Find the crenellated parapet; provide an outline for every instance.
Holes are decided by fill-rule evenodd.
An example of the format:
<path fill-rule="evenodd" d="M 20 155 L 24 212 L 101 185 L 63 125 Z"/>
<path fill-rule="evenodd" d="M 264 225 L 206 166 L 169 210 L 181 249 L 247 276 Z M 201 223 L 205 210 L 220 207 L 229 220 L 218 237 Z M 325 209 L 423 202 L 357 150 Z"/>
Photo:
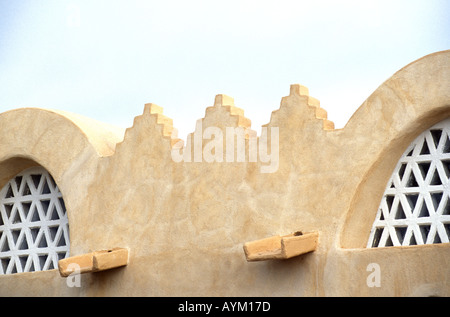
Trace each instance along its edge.
<path fill-rule="evenodd" d="M 136 142 L 141 143 L 147 142 L 146 147 L 153 143 L 160 143 L 167 144 L 167 150 L 170 151 L 170 148 L 181 141 L 178 137 L 178 131 L 173 126 L 173 120 L 163 114 L 163 108 L 153 103 L 146 103 L 142 114 L 134 118 L 133 125 L 125 130 L 125 134 L 122 142 L 118 143 L 116 148 L 116 152 L 120 152 L 120 148 L 128 146 L 131 142 L 130 147 L 137 146 Z"/>
<path fill-rule="evenodd" d="M 173 119 L 163 115 L 163 108 L 157 105 L 152 103 L 147 103 L 144 108 L 144 115 L 148 114 L 156 118 L 156 123 L 162 127 L 162 136 L 165 138 L 170 138 L 172 146 L 181 140 L 178 137 L 178 130 L 173 127 Z"/>
<path fill-rule="evenodd" d="M 282 99 L 280 106 L 280 108 L 272 112 L 271 122 L 265 125 L 266 126 L 276 125 L 281 126 L 285 126 L 290 123 L 298 127 L 310 123 L 316 126 L 318 119 L 322 121 L 321 124 L 323 130 L 334 130 L 334 123 L 327 118 L 327 111 L 323 108 L 320 107 L 320 101 L 313 97 L 309 96 L 309 91 L 307 87 L 299 84 L 292 84 L 290 87 L 290 94 Z"/>
<path fill-rule="evenodd" d="M 193 144 L 195 135 L 203 137 L 205 129 L 214 127 L 215 128 L 221 129 L 223 138 L 226 134 L 226 128 L 238 128 L 243 130 L 247 148 L 248 146 L 248 140 L 254 138 L 258 143 L 259 137 L 255 130 L 251 130 L 251 120 L 244 115 L 244 110 L 236 106 L 233 98 L 224 94 L 218 94 L 215 97 L 213 106 L 210 106 L 205 109 L 205 116 L 197 121 L 195 127 L 194 132 L 188 134 L 186 142 L 178 137 L 178 131 L 173 125 L 173 120 L 163 114 L 163 108 L 153 103 L 145 104 L 143 114 L 135 118 L 133 126 L 127 129 L 123 143 L 125 143 L 136 134 L 151 134 L 150 138 L 155 138 L 159 134 L 163 140 L 168 140 L 170 149 L 183 152 L 188 151 L 193 151 Z M 262 126 L 263 128 L 274 127 L 283 128 L 288 134 L 290 130 L 295 131 L 301 130 L 303 127 L 310 126 L 327 131 L 334 130 L 334 123 L 328 119 L 326 110 L 320 107 L 320 101 L 310 96 L 307 87 L 297 84 L 290 85 L 290 92 L 288 96 L 282 98 L 279 109 L 273 111 L 270 122 Z M 148 123 L 143 124 L 147 119 Z"/>
<path fill-rule="evenodd" d="M 228 112 L 231 118 L 236 121 L 232 126 L 237 127 L 250 128 L 251 124 L 251 120 L 244 116 L 244 110 L 234 105 L 234 99 L 228 95 L 222 94 L 218 94 L 220 95 L 216 95 L 213 107 L 207 107 L 205 115 L 205 119 L 212 116 L 214 112 L 222 112 L 225 116 L 227 116 L 226 112 Z M 226 111 L 224 114 L 222 110 Z"/>

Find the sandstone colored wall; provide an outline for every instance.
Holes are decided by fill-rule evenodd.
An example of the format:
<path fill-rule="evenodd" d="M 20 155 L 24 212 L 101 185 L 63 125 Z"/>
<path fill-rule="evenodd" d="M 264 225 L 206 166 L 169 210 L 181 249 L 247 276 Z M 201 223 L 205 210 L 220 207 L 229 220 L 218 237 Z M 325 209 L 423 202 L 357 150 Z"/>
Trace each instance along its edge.
<path fill-rule="evenodd" d="M 123 131 L 78 116 L 57 111 L 32 108 L 14 110 L 0 115 L 0 186 L 4 185 L 12 176 L 29 166 L 42 165 L 53 175 L 63 195 L 69 216 L 71 256 L 112 247 L 129 247 L 129 266 L 81 276 L 81 287 L 69 288 L 57 270 L 0 276 L 0 296 L 339 296 L 450 296 L 450 244 L 365 249 L 371 226 L 388 179 L 402 153 L 413 139 L 425 129 L 450 116 L 450 50 L 429 55 L 406 66 L 381 85 L 358 109 L 343 129 L 335 129 L 316 99 L 309 96 L 306 88 L 300 85 L 292 85 L 288 96 L 282 98 L 279 109 L 274 111 L 267 126 L 279 128 L 279 166 L 275 173 L 260 173 L 265 162 L 173 162 L 171 150 L 181 151 L 170 119 L 164 116 L 159 106 L 146 104 L 143 114 L 135 118 L 133 126 Z M 317 251 L 287 260 L 247 262 L 242 247 L 245 242 L 298 231 L 319 231 L 319 243 Z M 229 96 L 219 95 L 196 126 L 203 131 L 209 127 L 250 127 L 250 122 Z M 378 263 L 381 270 L 381 287 L 367 287 L 369 263 Z M 193 140 L 195 131 L 186 141 Z"/>

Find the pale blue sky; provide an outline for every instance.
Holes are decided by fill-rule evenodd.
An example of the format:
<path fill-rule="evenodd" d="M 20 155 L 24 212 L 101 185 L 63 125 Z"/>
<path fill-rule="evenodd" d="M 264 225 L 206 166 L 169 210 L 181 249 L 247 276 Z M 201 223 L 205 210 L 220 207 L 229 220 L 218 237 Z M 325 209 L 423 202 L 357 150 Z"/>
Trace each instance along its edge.
<path fill-rule="evenodd" d="M 172 118 L 183 139 L 194 130 L 196 120 L 204 116 L 205 108 L 213 105 L 215 95 L 223 93 L 233 97 L 237 106 L 244 109 L 246 117 L 252 120 L 252 126 L 259 134 L 261 125 L 269 122 L 271 112 L 279 108 L 281 98 L 289 93 L 289 84 L 298 83 L 309 87 L 310 95 L 318 99 L 338 128 L 343 127 L 353 113 L 374 90 L 400 68 L 425 55 L 450 48 L 450 0 L 331 1 L 241 0 L 214 1 L 74 0 L 0 0 L 0 112 L 21 107 L 42 107 L 70 111 L 125 128 L 131 126 L 134 117 L 141 114 L 145 103 L 152 102 L 162 106 L 166 115 Z"/>

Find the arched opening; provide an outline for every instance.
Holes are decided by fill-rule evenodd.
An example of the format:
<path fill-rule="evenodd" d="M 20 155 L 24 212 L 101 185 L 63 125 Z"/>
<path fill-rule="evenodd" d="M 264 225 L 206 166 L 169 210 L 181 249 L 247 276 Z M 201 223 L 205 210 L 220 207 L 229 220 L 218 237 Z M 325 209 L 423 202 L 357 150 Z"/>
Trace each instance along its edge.
<path fill-rule="evenodd" d="M 418 116 L 413 120 L 409 120 L 400 127 L 385 131 L 386 142 L 385 146 L 379 149 L 376 156 L 373 160 L 373 164 L 369 167 L 357 188 L 353 196 L 346 219 L 340 232 L 340 244 L 342 248 L 364 248 L 368 246 L 368 242 L 371 235 L 375 216 L 380 206 L 380 202 L 384 196 L 387 185 L 402 156 L 409 153 L 408 148 L 425 130 L 430 129 L 435 125 L 450 117 L 450 105 L 445 105 L 441 106 L 436 106 Z M 398 233 L 404 240 L 405 229 L 399 228 Z M 390 243 L 387 238 L 386 240 L 388 246 Z M 401 217 L 400 213 L 397 217 Z"/>
<path fill-rule="evenodd" d="M 69 256 L 70 243 L 69 236 L 69 224 L 66 209 L 62 195 L 54 179 L 46 169 L 40 166 L 34 166 L 21 171 L 9 179 L 0 191 L 0 274 L 11 274 L 24 272 L 41 271 L 57 268 L 59 260 Z M 23 161 L 15 161 L 15 165 L 24 166 L 32 164 L 31 160 L 23 159 Z"/>
<path fill-rule="evenodd" d="M 408 147 L 399 160 L 386 186 L 377 214 L 373 223 L 367 247 L 379 247 L 417 245 L 449 242 L 450 230 L 450 189 L 449 185 L 450 171 L 450 118 L 436 124 L 419 135 Z"/>

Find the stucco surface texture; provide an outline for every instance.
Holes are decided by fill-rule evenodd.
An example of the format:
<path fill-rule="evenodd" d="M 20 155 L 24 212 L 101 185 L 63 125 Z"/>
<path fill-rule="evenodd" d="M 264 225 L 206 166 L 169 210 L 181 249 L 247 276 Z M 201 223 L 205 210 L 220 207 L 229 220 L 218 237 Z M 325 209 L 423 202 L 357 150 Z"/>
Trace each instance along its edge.
<path fill-rule="evenodd" d="M 367 240 L 386 184 L 400 156 L 413 139 L 425 129 L 450 116 L 450 50 L 429 55 L 406 66 L 382 84 L 358 109 L 343 129 L 335 129 L 316 99 L 309 96 L 307 88 L 294 83 L 267 124 L 269 145 L 271 138 L 270 127 L 278 128 L 279 159 L 276 171 L 263 174 L 261 168 L 270 164 L 259 160 L 239 162 L 173 161 L 172 153 L 184 153 L 173 130 L 171 119 L 164 116 L 161 107 L 151 104 L 145 105 L 143 114 L 136 117 L 133 126 L 123 131 L 73 114 L 34 108 L 19 109 L 0 114 L 0 178 L 2 186 L 17 173 L 30 166 L 41 165 L 52 174 L 63 195 L 69 216 L 71 256 L 117 247 L 129 248 L 129 263 L 125 267 L 81 275 L 81 287 L 69 287 L 57 270 L 14 274 L 0 276 L 0 296 L 407 296 L 450 295 L 450 247 L 448 243 L 431 245 L 366 249 Z M 286 260 L 247 262 L 242 249 L 245 242 L 299 231 L 320 233 L 316 251 Z M 250 121 L 228 96 L 218 95 L 185 143 L 184 151 L 194 151 L 194 138 L 209 127 L 221 127 L 225 139 L 225 127 L 250 127 Z M 380 265 L 381 287 L 368 287 L 369 263 Z M 211 140 L 203 140 L 203 149 Z M 248 151 L 250 137 L 245 145 Z"/>

